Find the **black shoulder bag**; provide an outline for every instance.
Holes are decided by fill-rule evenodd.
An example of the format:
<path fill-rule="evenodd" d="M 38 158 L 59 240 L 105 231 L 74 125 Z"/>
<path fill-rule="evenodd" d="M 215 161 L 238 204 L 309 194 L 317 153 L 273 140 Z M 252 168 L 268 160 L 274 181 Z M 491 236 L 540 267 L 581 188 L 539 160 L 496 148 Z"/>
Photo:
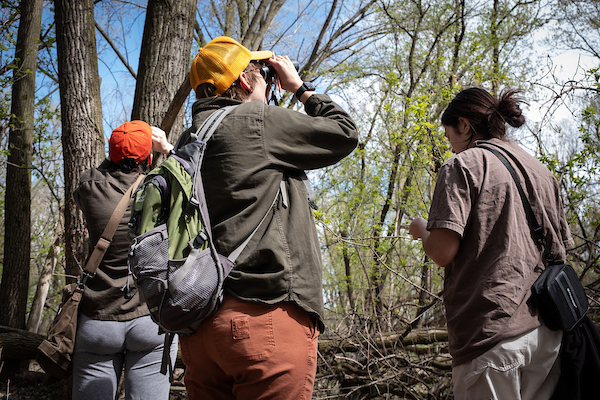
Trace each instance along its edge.
<path fill-rule="evenodd" d="M 516 185 L 524 207 L 533 236 L 544 252 L 546 267 L 534 283 L 532 287 L 532 300 L 537 307 L 547 327 L 553 330 L 571 331 L 578 325 L 585 316 L 589 308 L 589 304 L 583 287 L 578 277 L 572 267 L 563 261 L 554 260 L 554 256 L 550 251 L 543 233 L 543 229 L 539 224 L 531 206 L 521 185 L 514 169 L 508 160 L 496 149 L 479 144 L 476 146 L 492 152 L 506 166 Z"/>

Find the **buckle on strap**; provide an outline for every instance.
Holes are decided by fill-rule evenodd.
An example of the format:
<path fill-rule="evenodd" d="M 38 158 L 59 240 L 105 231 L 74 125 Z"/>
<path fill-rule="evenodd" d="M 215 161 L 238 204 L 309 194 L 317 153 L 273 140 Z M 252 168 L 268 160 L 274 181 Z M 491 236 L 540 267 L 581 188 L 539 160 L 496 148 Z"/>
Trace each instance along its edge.
<path fill-rule="evenodd" d="M 85 286 L 88 280 L 94 278 L 96 275 L 96 273 L 90 273 L 84 270 L 83 269 L 82 274 L 81 284 Z"/>
<path fill-rule="evenodd" d="M 208 240 L 209 238 L 206 228 L 203 228 L 194 239 L 191 240 L 189 244 L 191 248 L 199 248 L 203 246 Z"/>
<path fill-rule="evenodd" d="M 97 246 L 100 250 L 105 251 L 110 245 L 111 243 L 112 242 L 102 237 L 98 240 L 97 245 Z"/>

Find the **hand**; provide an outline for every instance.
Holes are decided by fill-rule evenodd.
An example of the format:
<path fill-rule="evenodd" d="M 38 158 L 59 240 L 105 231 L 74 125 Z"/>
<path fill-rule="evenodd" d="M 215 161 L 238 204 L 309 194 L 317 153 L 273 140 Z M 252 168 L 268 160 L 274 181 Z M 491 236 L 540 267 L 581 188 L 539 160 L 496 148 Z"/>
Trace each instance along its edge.
<path fill-rule="evenodd" d="M 153 147 L 152 145 L 153 150 L 165 154 L 169 154 L 170 150 L 174 148 L 174 146 L 168 142 L 165 132 L 161 129 L 152 125 L 152 137 Z"/>
<path fill-rule="evenodd" d="M 408 228 L 409 232 L 413 237 L 413 240 L 422 239 L 424 235 L 427 231 L 426 226 L 427 228 L 427 222 L 424 218 L 420 217 L 416 217 L 410 224 Z"/>
<path fill-rule="evenodd" d="M 458 252 L 460 245 L 461 237 L 457 232 L 443 228 L 432 228 L 430 232 L 427 229 L 427 221 L 419 216 L 411 222 L 408 229 L 414 240 L 422 239 L 423 248 L 428 257 L 441 267 L 443 267 L 450 264 Z"/>
<path fill-rule="evenodd" d="M 268 60 L 268 63 L 274 67 L 280 84 L 281 88 L 290 92 L 294 93 L 302 86 L 303 82 L 290 59 L 286 56 L 274 56 Z"/>

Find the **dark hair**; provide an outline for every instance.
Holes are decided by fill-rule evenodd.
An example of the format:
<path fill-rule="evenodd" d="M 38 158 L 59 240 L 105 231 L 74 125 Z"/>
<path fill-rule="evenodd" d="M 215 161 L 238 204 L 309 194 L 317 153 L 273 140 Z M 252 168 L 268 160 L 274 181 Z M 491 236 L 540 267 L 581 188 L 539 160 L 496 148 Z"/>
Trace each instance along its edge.
<path fill-rule="evenodd" d="M 119 164 L 118 164 L 111 160 L 111 168 L 110 166 L 111 171 L 115 170 L 119 170 L 125 173 L 130 173 L 134 171 L 142 173 L 143 172 L 148 172 L 149 166 L 146 159 L 139 163 L 134 159 L 130 158 L 126 158 L 121 160 Z"/>
<path fill-rule="evenodd" d="M 224 97 L 243 101 L 249 96 L 250 92 L 246 89 L 242 88 L 238 78 L 223 94 L 216 94 L 216 87 L 210 83 L 201 83 L 196 89 L 196 95 L 197 99 L 212 97 Z M 256 68 L 260 68 L 260 63 L 256 61 L 251 61 L 243 72 L 251 71 Z M 247 78 L 250 85 L 252 88 L 259 79 L 255 74 L 248 74 Z"/>
<path fill-rule="evenodd" d="M 520 103 L 528 104 L 524 100 L 519 94 L 523 92 L 519 89 L 504 89 L 497 98 L 484 89 L 475 87 L 463 90 L 455 96 L 441 116 L 441 123 L 447 126 L 458 127 L 460 117 L 466 118 L 469 122 L 473 133 L 473 137 L 478 134 L 486 140 L 493 137 L 500 138 L 504 138 L 506 131 L 506 123 L 513 127 L 517 128 L 521 126 L 525 123 L 525 118 L 522 114 Z"/>

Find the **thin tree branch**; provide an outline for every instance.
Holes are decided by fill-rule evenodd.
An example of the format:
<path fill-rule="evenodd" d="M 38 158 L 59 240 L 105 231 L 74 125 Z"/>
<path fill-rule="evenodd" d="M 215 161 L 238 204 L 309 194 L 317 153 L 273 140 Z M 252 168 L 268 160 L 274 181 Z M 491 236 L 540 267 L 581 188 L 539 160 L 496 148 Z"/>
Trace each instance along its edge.
<path fill-rule="evenodd" d="M 107 34 L 100 26 L 95 20 L 95 26 L 96 28 L 114 51 L 118 57 L 124 65 L 128 70 L 134 79 L 137 79 L 137 76 L 135 72 L 131 67 L 127 61 Z"/>

